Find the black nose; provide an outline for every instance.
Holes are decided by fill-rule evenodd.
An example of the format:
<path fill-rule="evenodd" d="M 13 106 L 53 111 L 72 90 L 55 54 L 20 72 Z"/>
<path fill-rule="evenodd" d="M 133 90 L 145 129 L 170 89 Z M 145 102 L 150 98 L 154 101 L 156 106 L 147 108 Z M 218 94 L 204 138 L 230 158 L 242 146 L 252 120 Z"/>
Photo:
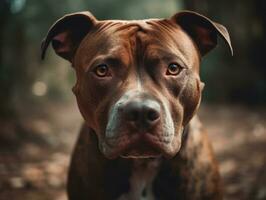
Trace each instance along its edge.
<path fill-rule="evenodd" d="M 142 127 L 149 128 L 159 122 L 160 116 L 160 104 L 153 100 L 133 100 L 126 104 L 123 110 L 124 110 L 124 115 L 126 120 L 133 123 L 140 128 Z"/>

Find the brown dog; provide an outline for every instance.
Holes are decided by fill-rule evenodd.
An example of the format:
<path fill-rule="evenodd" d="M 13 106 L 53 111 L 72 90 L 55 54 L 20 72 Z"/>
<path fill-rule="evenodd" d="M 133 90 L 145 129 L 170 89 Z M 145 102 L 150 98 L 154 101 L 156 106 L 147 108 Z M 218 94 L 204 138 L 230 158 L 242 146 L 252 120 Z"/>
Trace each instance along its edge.
<path fill-rule="evenodd" d="M 71 164 L 68 183 L 68 195 L 70 200 L 93 200 L 114 199 L 125 200 L 156 199 L 161 200 L 184 199 L 194 200 L 199 199 L 222 199 L 220 180 L 217 167 L 208 138 L 195 115 L 200 103 L 202 89 L 204 84 L 200 81 L 199 72 L 201 57 L 216 46 L 218 35 L 224 39 L 232 51 L 229 35 L 225 27 L 195 12 L 185 11 L 176 14 L 169 19 L 156 19 L 129 21 L 111 20 L 99 21 L 88 12 L 81 12 L 67 15 L 57 21 L 50 29 L 42 45 L 42 58 L 50 42 L 57 54 L 71 62 L 76 72 L 77 81 L 73 91 L 76 96 L 80 111 L 86 122 L 83 127 L 76 145 Z"/>

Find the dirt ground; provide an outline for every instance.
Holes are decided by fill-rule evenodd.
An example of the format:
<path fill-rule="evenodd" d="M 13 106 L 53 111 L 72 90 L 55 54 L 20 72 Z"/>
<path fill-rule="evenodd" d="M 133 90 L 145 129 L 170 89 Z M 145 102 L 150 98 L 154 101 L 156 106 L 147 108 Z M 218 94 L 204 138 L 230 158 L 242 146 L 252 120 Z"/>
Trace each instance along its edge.
<path fill-rule="evenodd" d="M 0 134 L 5 135 L 1 137 L 0 145 L 0 200 L 49 200 L 53 199 L 58 200 L 66 200 L 65 188 L 67 169 L 71 152 L 76 139 L 78 130 L 82 122 L 80 115 L 74 103 L 69 105 L 61 104 L 53 104 L 40 107 L 34 111 L 29 112 L 25 109 L 20 116 L 20 120 L 15 122 L 0 121 L 1 127 Z M 216 105 L 210 106 L 203 105 L 200 110 L 199 115 L 212 141 L 216 156 L 220 165 L 220 170 L 224 181 L 225 199 L 232 200 L 247 200 L 266 199 L 266 109 L 250 109 L 243 107 Z"/>

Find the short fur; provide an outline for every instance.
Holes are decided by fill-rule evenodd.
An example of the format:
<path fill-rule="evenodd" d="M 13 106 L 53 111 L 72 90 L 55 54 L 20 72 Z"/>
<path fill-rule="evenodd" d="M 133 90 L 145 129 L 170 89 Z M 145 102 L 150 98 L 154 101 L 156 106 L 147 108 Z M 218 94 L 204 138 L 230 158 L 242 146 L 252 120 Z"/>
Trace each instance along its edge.
<path fill-rule="evenodd" d="M 197 13 L 189 11 L 184 11 L 176 14 L 169 19 L 154 19 L 129 21 L 117 20 L 107 20 L 99 21 L 90 12 L 83 12 L 67 15 L 60 19 L 52 26 L 42 44 L 42 57 L 44 58 L 46 49 L 51 41 L 56 54 L 71 62 L 76 72 L 77 81 L 73 89 L 81 113 L 85 120 L 73 153 L 68 180 L 68 196 L 70 200 L 106 199 L 119 200 L 149 200 L 156 199 L 160 200 L 183 199 L 189 200 L 204 199 L 222 199 L 221 183 L 217 166 L 208 137 L 195 114 L 199 106 L 204 85 L 200 80 L 199 72 L 201 58 L 217 45 L 217 36 L 223 37 L 232 53 L 231 42 L 226 28 Z M 109 70 L 102 76 L 97 75 L 96 70 L 103 65 Z M 174 63 L 178 68 L 178 73 L 169 75 L 169 66 Z"/>

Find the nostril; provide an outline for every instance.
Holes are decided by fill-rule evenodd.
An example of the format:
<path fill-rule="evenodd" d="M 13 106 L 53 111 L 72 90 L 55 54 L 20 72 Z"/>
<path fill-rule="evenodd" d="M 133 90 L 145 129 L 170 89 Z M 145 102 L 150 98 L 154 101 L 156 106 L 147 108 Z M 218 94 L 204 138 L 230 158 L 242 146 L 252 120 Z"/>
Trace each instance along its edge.
<path fill-rule="evenodd" d="M 131 101 L 124 105 L 123 113 L 123 117 L 124 117 L 126 121 L 133 123 L 137 126 L 153 126 L 157 122 L 160 117 L 160 105 L 156 102 L 152 100 L 146 100 L 142 101 L 138 100 L 139 101 L 135 100 L 136 101 Z"/>
<path fill-rule="evenodd" d="M 150 109 L 149 111 L 148 109 L 147 116 L 147 120 L 152 121 L 150 122 L 157 120 L 160 116 L 158 112 L 156 110 Z"/>
<path fill-rule="evenodd" d="M 130 112 L 128 112 L 127 116 L 127 120 L 132 121 L 137 121 L 139 117 L 139 112 L 136 110 L 132 110 L 134 109 L 130 110 Z"/>

